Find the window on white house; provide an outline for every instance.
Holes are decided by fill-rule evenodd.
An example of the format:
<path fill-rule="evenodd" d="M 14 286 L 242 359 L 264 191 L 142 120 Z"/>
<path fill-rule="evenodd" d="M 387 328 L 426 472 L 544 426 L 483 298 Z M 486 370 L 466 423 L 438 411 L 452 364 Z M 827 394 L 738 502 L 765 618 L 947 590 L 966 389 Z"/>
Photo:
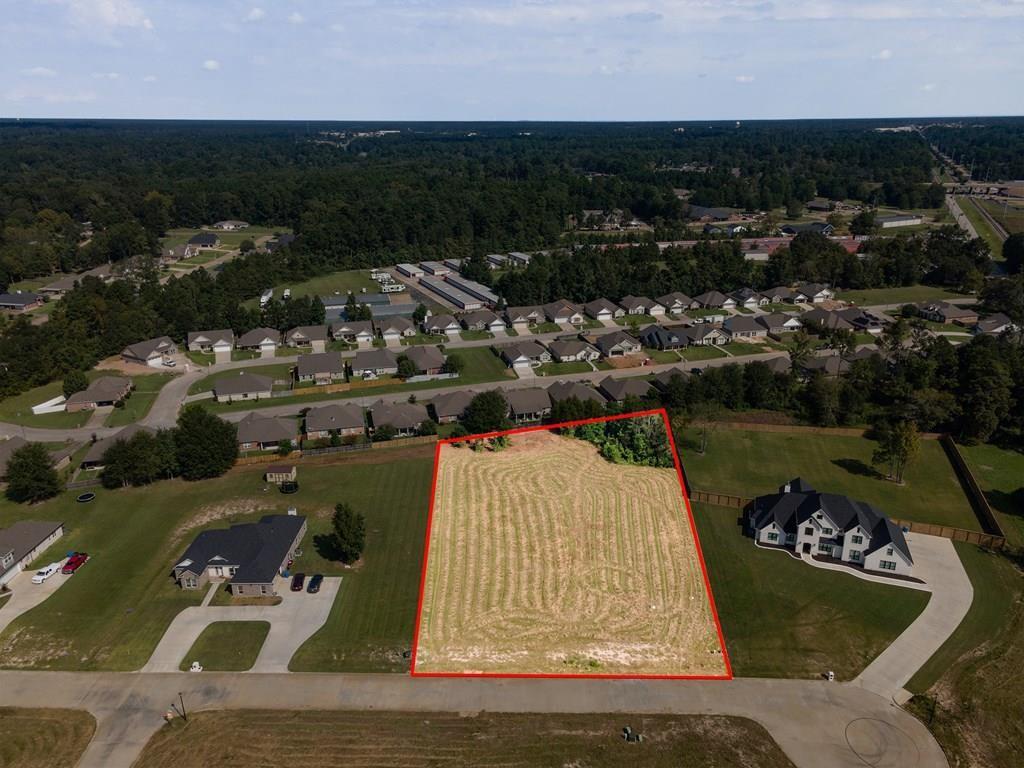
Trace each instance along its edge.
<path fill-rule="evenodd" d="M 850 558 L 852 561 L 859 562 L 861 559 L 861 552 L 857 550 L 851 550 L 850 553 Z"/>
<path fill-rule="evenodd" d="M 896 571 L 896 562 L 894 561 L 880 560 L 879 565 L 880 569 L 885 570 Z"/>
<path fill-rule="evenodd" d="M 826 552 L 831 552 L 831 545 L 827 543 L 823 542 L 819 542 L 818 547 L 819 551 Z"/>
<path fill-rule="evenodd" d="M 767 540 L 771 542 L 777 542 L 779 538 L 779 537 L 778 533 L 772 532 L 767 535 Z"/>
<path fill-rule="evenodd" d="M 863 543 L 863 536 L 859 535 L 855 535 L 851 537 L 851 543 L 855 544 L 859 544 Z"/>
<path fill-rule="evenodd" d="M 795 542 L 796 538 L 795 534 L 787 534 L 786 537 L 786 542 L 791 543 Z"/>
<path fill-rule="evenodd" d="M 892 547 L 888 547 L 886 551 L 887 556 L 891 556 L 895 553 Z"/>
<path fill-rule="evenodd" d="M 804 530 L 804 534 L 807 535 L 813 535 L 814 531 L 813 527 L 806 527 Z"/>
<path fill-rule="evenodd" d="M 832 535 L 833 533 L 833 529 L 831 528 L 823 528 L 822 532 L 824 536 L 825 535 Z"/>

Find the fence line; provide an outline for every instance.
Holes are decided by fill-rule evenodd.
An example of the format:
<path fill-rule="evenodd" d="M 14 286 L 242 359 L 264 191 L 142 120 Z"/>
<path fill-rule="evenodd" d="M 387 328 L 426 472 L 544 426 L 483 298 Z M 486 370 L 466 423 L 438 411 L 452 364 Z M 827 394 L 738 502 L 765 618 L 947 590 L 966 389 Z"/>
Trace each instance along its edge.
<path fill-rule="evenodd" d="M 715 505 L 741 509 L 745 508 L 752 500 L 748 498 L 727 494 L 697 490 L 693 490 L 690 494 L 691 501 L 693 501 Z"/>
<path fill-rule="evenodd" d="M 985 495 L 953 439 L 950 435 L 946 434 L 940 438 L 940 443 L 944 449 L 980 523 L 983 530 L 987 533 L 1003 538 L 1004 532 Z"/>
<path fill-rule="evenodd" d="M 757 432 L 854 437 L 865 437 L 868 433 L 868 429 L 858 428 L 825 427 L 785 424 L 777 424 L 750 422 L 719 421 L 715 425 L 726 430 L 750 431 Z M 941 439 L 941 433 L 920 433 L 921 439 L 928 440 Z"/>

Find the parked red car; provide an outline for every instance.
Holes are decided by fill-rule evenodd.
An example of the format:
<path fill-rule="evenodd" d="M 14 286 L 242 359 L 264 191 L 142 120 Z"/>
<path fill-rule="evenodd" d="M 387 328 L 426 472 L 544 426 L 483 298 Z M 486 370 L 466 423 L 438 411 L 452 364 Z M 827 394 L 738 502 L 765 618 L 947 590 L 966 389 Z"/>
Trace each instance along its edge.
<path fill-rule="evenodd" d="M 89 557 L 87 553 L 74 553 L 65 564 L 61 571 L 63 575 L 72 575 L 83 565 L 88 561 Z"/>

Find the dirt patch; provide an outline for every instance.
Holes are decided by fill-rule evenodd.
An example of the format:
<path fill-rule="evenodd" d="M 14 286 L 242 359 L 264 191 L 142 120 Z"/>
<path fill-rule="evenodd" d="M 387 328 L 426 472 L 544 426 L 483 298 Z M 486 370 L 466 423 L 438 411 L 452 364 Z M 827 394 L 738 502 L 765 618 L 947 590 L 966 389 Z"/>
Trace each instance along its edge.
<path fill-rule="evenodd" d="M 126 362 L 118 356 L 113 356 L 105 359 L 96 364 L 95 369 L 100 370 L 120 373 L 132 376 L 137 376 L 158 373 L 179 374 L 183 373 L 183 369 L 177 367 L 173 368 L 163 367 L 155 368 L 140 364 Z"/>
<path fill-rule="evenodd" d="M 637 367 L 641 367 L 647 355 L 630 355 L 622 357 L 614 357 L 606 358 L 605 361 L 611 368 L 618 369 L 625 369 Z"/>
<path fill-rule="evenodd" d="M 262 512 L 269 512 L 277 508 L 269 499 L 239 498 L 201 508 L 198 512 L 176 529 L 171 538 L 171 544 L 177 544 L 190 532 L 219 520 L 246 517 Z"/>

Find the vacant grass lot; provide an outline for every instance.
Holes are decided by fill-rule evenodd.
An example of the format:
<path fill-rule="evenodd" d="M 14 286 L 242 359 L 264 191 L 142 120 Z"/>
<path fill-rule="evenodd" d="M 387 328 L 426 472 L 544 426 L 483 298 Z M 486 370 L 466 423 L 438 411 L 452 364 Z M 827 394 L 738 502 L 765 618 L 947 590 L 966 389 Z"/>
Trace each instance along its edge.
<path fill-rule="evenodd" d="M 4 768 L 53 768 L 57 766 L 75 766 L 95 732 L 96 724 L 92 715 L 82 710 L 62 709 L 38 709 L 0 708 L 0 765 Z"/>
<path fill-rule="evenodd" d="M 589 363 L 584 361 L 572 361 L 568 362 L 553 362 L 541 365 L 539 368 L 535 369 L 537 374 L 543 376 L 551 376 L 592 371 L 593 369 Z"/>
<path fill-rule="evenodd" d="M 180 667 L 181 671 L 188 671 L 193 661 L 199 661 L 206 671 L 246 671 L 251 669 L 262 647 L 270 628 L 270 623 L 265 621 L 224 621 L 211 623 L 203 630 L 181 662 Z"/>
<path fill-rule="evenodd" d="M 228 250 L 238 249 L 244 240 L 251 240 L 255 243 L 259 238 L 269 236 L 276 232 L 290 232 L 289 227 L 271 227 L 251 226 L 243 230 L 235 231 L 224 231 L 209 229 L 180 228 L 169 230 L 161 240 L 161 248 L 169 249 L 185 243 L 192 237 L 201 232 L 211 232 L 217 235 L 220 241 L 219 249 Z M 191 259 L 183 263 L 194 263 Z"/>
<path fill-rule="evenodd" d="M 193 383 L 189 388 L 189 395 L 213 390 L 217 382 L 237 377 L 242 373 L 264 376 L 277 380 L 291 380 L 291 371 L 295 364 L 294 362 L 287 362 L 225 371 L 209 375 Z"/>
<path fill-rule="evenodd" d="M 837 293 L 837 299 L 864 306 L 898 304 L 956 298 L 964 298 L 964 294 L 959 294 L 937 287 L 922 285 L 912 286 L 844 291 Z"/>
<path fill-rule="evenodd" d="M 984 199 L 979 199 L 978 204 L 984 209 L 1011 234 L 1024 231 L 1024 208 L 1019 203 L 1005 205 L 997 201 Z"/>
<path fill-rule="evenodd" d="M 692 505 L 715 601 L 735 676 L 815 678 L 832 669 L 841 680 L 852 679 L 917 617 L 927 603 L 928 595 L 918 591 L 863 581 L 847 574 L 813 568 L 783 552 L 757 548 L 751 539 L 742 535 L 738 510 L 701 504 Z"/>
<path fill-rule="evenodd" d="M 175 587 L 169 575 L 172 564 L 199 530 L 250 521 L 293 505 L 308 518 L 309 531 L 296 567 L 307 572 L 347 575 L 329 627 L 321 632 L 322 647 L 307 656 L 315 669 L 324 653 L 333 664 L 335 647 L 366 650 L 349 668 L 389 668 L 377 649 L 396 649 L 410 644 L 432 464 L 432 447 L 377 449 L 330 464 L 301 466 L 299 493 L 287 497 L 264 489 L 261 466 L 238 468 L 217 479 L 195 483 L 173 480 L 138 489 L 96 490 L 97 499 L 88 505 L 75 504 L 72 492 L 30 508 L 0 500 L 0 528 L 20 519 L 65 520 L 67 534 L 36 562 L 49 562 L 72 548 L 88 552 L 93 558 L 41 605 L 19 618 L 0 635 L 0 665 L 10 668 L 137 670 L 146 662 L 169 623 L 182 608 L 200 603 L 203 592 L 187 592 Z M 364 562 L 351 570 L 323 558 L 317 548 L 318 537 L 328 531 L 334 504 L 345 500 L 367 515 L 367 547 Z"/>
<path fill-rule="evenodd" d="M 974 227 L 979 237 L 984 240 L 989 248 L 994 259 L 1002 259 L 1002 242 L 994 229 L 984 217 L 974 202 L 974 198 L 962 197 L 957 197 L 957 201 L 964 214 Z"/>
<path fill-rule="evenodd" d="M 747 719 L 717 716 L 510 714 L 481 714 L 328 711 L 286 712 L 252 710 L 193 713 L 186 724 L 179 719 L 161 729 L 146 747 L 135 768 L 259 768 L 278 766 L 373 768 L 396 765 L 405 768 L 481 768 L 534 768 L 538 766 L 576 766 L 590 768 L 618 768 L 624 765 L 641 765 L 645 768 L 682 768 L 692 766 L 731 768 L 787 768 L 793 765 L 761 726 Z M 621 729 L 627 724 L 645 736 L 641 744 L 624 742 Z"/>
<path fill-rule="evenodd" d="M 686 361 L 691 362 L 708 360 L 728 356 L 718 346 L 689 346 L 681 351 L 682 358 Z"/>
<path fill-rule="evenodd" d="M 989 503 L 999 519 L 1008 541 L 1016 547 L 1024 547 L 1024 453 L 987 444 L 972 446 L 959 446 L 959 450 L 970 466 Z"/>
<path fill-rule="evenodd" d="M 125 402 L 123 408 L 115 408 L 106 419 L 105 425 L 109 427 L 123 426 L 134 423 L 142 419 L 148 414 L 160 391 L 174 376 L 174 374 L 160 373 L 132 377 L 135 387 L 130 396 Z"/>
<path fill-rule="evenodd" d="M 919 456 L 907 470 L 905 484 L 901 486 L 886 479 L 870 463 L 876 443 L 866 438 L 826 435 L 771 433 L 720 428 L 711 435 L 706 455 L 697 454 L 694 431 L 685 433 L 679 447 L 684 468 L 692 488 L 750 497 L 773 492 L 788 480 L 800 475 L 819 491 L 843 494 L 871 503 L 891 517 L 953 526 L 973 530 L 980 528 L 938 440 L 923 440 Z"/>

